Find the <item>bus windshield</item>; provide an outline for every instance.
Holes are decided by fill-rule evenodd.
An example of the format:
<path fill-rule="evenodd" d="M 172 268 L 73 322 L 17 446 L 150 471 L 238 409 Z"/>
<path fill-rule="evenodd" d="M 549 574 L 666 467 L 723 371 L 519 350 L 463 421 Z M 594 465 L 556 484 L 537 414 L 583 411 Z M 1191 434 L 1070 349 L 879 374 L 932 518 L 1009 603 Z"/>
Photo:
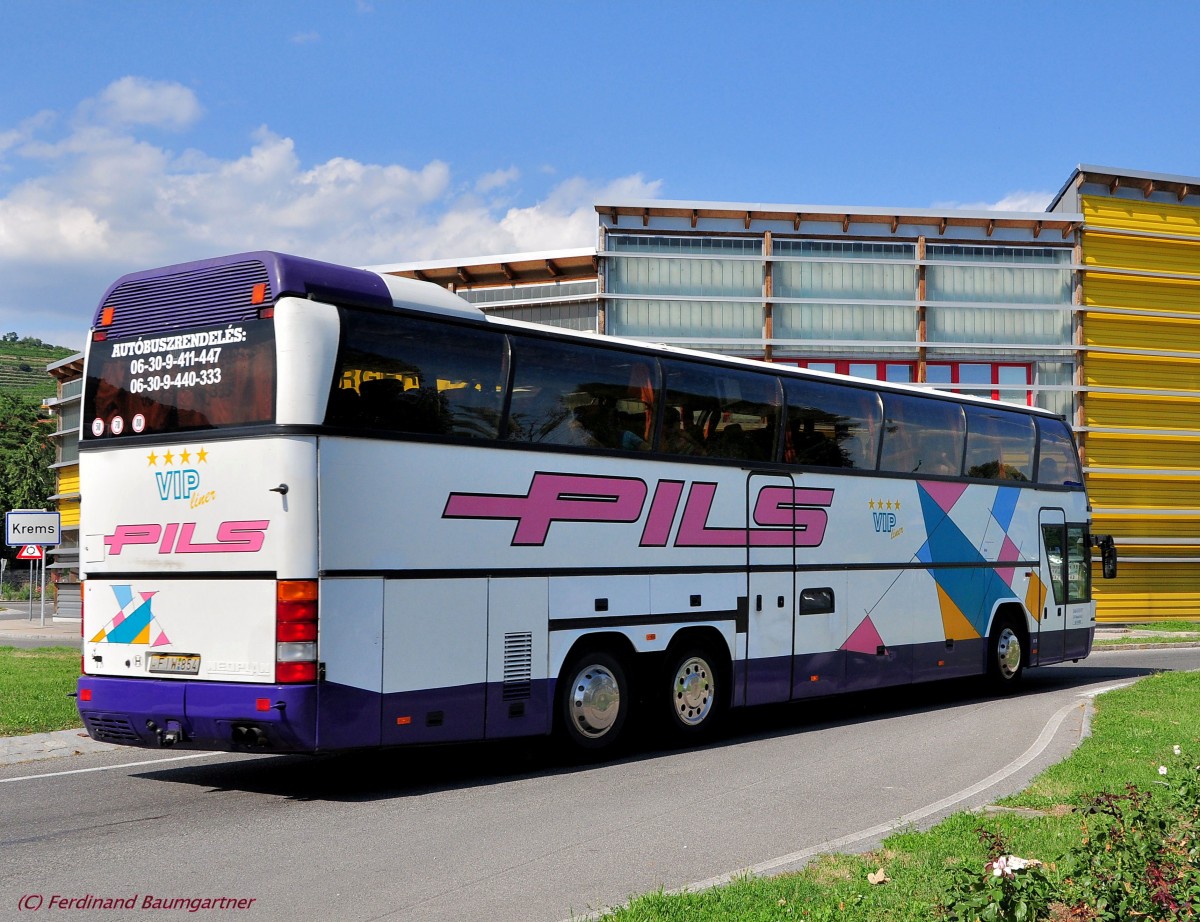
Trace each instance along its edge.
<path fill-rule="evenodd" d="M 273 420 L 275 381 L 275 352 L 272 320 L 265 319 L 167 334 L 91 343 L 84 399 L 83 440 L 88 441 L 111 437 L 181 432 L 267 423 Z"/>

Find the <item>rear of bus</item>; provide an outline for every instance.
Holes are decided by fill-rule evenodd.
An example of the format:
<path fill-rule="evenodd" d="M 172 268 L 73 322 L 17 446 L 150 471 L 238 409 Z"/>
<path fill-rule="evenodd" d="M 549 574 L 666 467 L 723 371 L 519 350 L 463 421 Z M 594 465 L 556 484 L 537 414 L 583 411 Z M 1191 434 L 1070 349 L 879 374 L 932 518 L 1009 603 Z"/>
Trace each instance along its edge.
<path fill-rule="evenodd" d="M 127 275 L 111 287 L 96 312 L 88 343 L 81 443 L 81 565 L 84 581 L 82 673 L 78 686 L 78 710 L 92 738 L 127 745 L 214 749 L 265 748 L 274 751 L 314 751 L 320 748 L 317 427 L 323 418 L 338 342 L 337 312 L 329 301 L 391 306 L 387 284 L 376 274 L 268 253 L 253 253 Z"/>

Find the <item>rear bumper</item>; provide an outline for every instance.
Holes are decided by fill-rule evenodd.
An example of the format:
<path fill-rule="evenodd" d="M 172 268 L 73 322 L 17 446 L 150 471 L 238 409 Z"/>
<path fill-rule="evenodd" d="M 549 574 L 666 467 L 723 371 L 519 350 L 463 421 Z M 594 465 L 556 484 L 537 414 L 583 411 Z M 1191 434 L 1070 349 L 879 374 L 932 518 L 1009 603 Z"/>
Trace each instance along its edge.
<path fill-rule="evenodd" d="M 170 747 L 184 749 L 281 752 L 312 752 L 317 750 L 318 685 L 276 685 L 97 677 L 84 675 L 78 681 L 78 711 L 90 736 L 98 741 L 151 748 Z"/>

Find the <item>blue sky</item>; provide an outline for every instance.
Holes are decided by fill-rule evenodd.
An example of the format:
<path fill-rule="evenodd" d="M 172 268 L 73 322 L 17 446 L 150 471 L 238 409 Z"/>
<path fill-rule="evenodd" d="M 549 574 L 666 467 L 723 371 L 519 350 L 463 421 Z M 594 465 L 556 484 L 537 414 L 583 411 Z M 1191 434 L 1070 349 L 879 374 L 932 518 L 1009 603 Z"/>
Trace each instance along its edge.
<path fill-rule="evenodd" d="M 1199 175 L 1200 5 L 1191 3 L 983 2 L 498 2 L 68 2 L 3 0 L 0 19 L 0 329 L 78 347 L 102 289 L 123 272 L 247 249 L 271 248 L 360 265 L 594 244 L 593 202 L 649 198 L 827 205 L 1036 208 L 1045 203 L 1080 163 Z"/>

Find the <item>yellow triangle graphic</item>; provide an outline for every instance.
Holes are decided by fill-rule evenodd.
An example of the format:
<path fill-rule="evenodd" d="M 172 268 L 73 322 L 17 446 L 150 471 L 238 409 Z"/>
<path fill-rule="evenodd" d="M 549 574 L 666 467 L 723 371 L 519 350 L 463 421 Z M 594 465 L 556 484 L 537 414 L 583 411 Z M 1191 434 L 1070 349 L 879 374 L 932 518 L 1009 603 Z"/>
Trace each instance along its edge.
<path fill-rule="evenodd" d="M 106 632 L 103 628 L 91 641 L 93 643 L 101 642 L 106 638 Z"/>
<path fill-rule="evenodd" d="M 1043 612 L 1043 608 L 1047 593 L 1046 587 L 1037 573 L 1031 573 L 1029 579 L 1025 602 L 1027 611 L 1039 622 Z"/>
<path fill-rule="evenodd" d="M 148 623 L 137 636 L 134 640 L 131 641 L 132 644 L 148 644 L 150 637 L 150 626 Z"/>
<path fill-rule="evenodd" d="M 963 614 L 959 608 L 947 594 L 940 585 L 936 585 L 943 623 L 945 639 L 950 640 L 962 640 L 977 639 L 980 635 Z"/>

